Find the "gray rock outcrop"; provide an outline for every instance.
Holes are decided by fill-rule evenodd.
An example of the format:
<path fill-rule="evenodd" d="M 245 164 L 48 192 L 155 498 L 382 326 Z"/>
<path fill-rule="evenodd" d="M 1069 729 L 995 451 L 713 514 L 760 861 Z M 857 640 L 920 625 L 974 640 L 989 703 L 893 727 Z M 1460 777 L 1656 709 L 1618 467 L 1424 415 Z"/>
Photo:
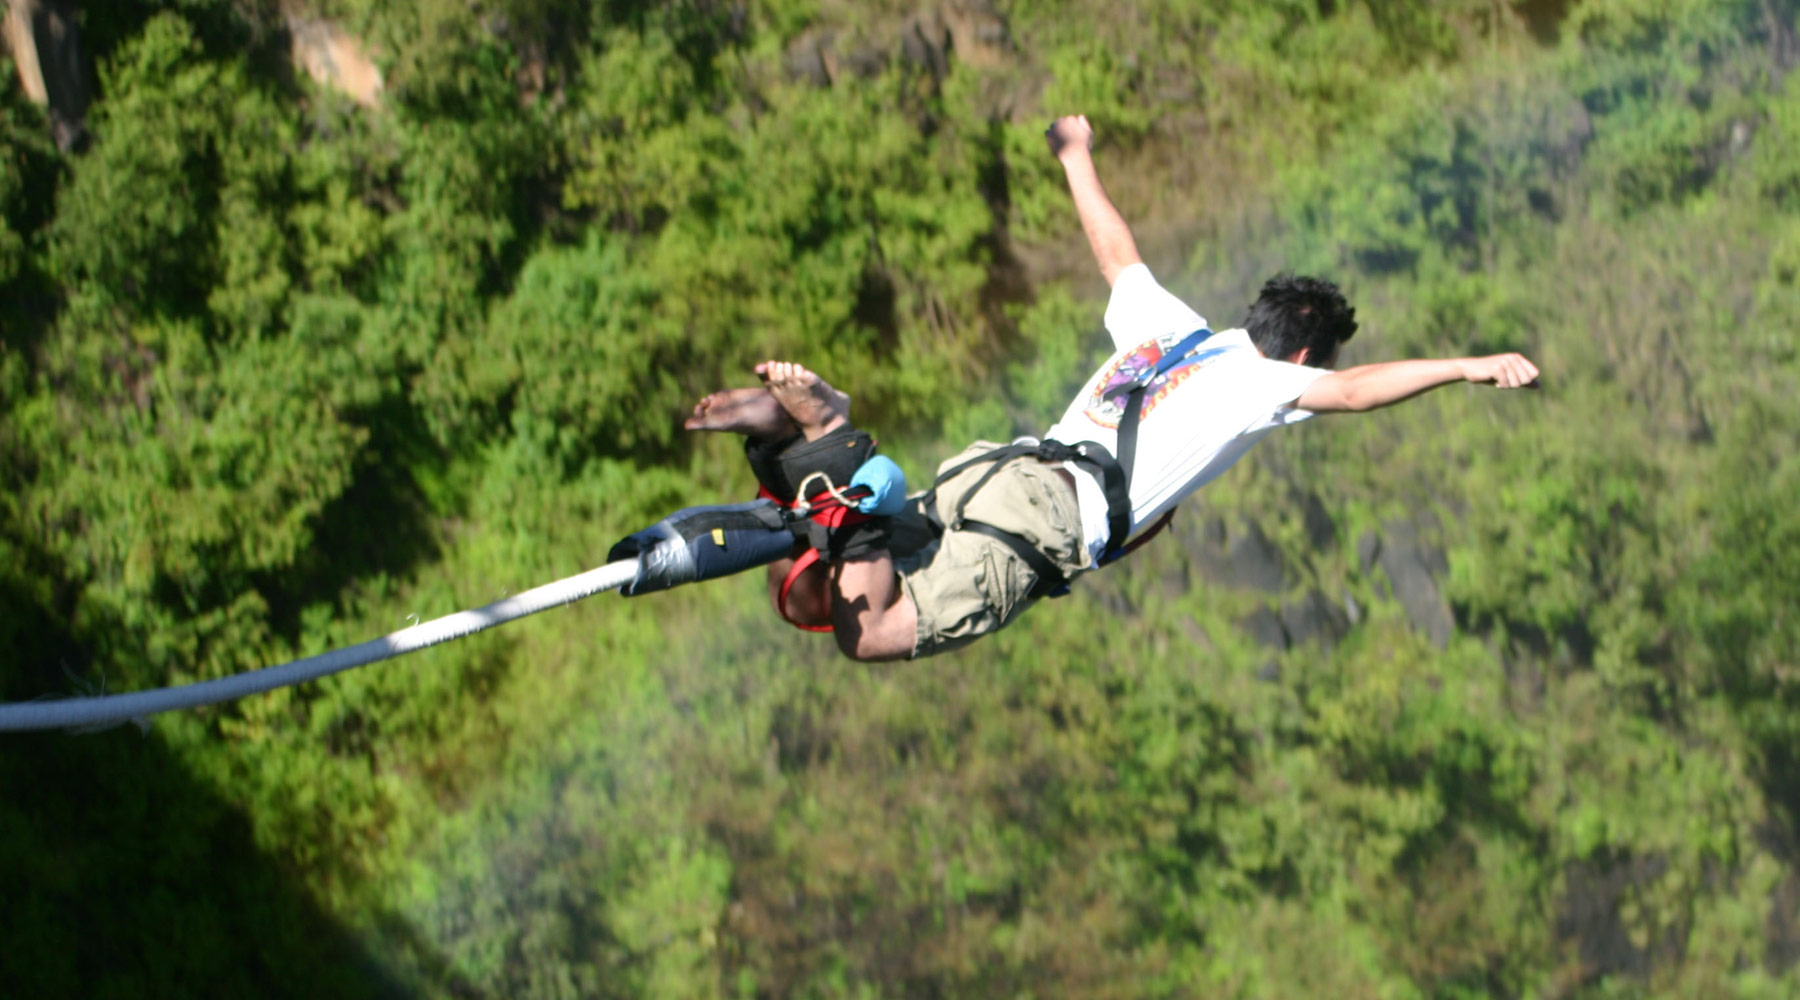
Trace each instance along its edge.
<path fill-rule="evenodd" d="M 77 150 L 86 144 L 85 113 L 92 96 L 92 70 L 81 47 L 74 7 L 58 0 L 11 0 L 0 31 L 13 58 L 27 98 L 47 107 L 53 136 L 58 149 L 66 153 Z"/>

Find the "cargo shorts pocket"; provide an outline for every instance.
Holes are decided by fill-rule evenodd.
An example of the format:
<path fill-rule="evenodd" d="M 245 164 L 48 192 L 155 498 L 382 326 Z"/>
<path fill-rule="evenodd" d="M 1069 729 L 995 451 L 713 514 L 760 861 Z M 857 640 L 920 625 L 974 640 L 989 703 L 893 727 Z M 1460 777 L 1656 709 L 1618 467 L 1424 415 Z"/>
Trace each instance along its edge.
<path fill-rule="evenodd" d="M 947 532 L 930 562 L 903 577 L 903 583 L 919 614 L 914 656 L 924 656 L 956 649 L 1001 628 L 1019 615 L 1031 602 L 1035 576 L 1028 565 L 1002 543 L 982 535 L 962 532 Z"/>

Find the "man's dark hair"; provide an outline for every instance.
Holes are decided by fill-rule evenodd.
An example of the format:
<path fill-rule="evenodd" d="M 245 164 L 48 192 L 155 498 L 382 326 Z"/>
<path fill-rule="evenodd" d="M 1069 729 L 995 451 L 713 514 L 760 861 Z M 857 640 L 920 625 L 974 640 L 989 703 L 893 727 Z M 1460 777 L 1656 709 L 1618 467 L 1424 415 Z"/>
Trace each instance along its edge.
<path fill-rule="evenodd" d="M 1357 328 L 1354 312 L 1336 285 L 1329 281 L 1283 272 L 1270 279 L 1263 287 L 1258 298 L 1250 307 L 1244 326 L 1259 351 L 1267 358 L 1284 361 L 1303 348 L 1309 349 L 1305 364 L 1326 369 L 1335 364 L 1340 345 L 1352 337 Z"/>

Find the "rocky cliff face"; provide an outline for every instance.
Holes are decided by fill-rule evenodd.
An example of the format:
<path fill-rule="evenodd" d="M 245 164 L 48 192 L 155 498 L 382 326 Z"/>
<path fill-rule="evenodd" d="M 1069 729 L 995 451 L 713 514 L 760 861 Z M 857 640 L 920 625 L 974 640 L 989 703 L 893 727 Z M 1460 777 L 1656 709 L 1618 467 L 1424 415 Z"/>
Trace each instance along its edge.
<path fill-rule="evenodd" d="M 1444 648 L 1456 628 L 1452 612 L 1439 584 L 1449 567 L 1443 551 L 1425 542 L 1420 528 L 1432 526 L 1429 519 L 1423 522 L 1415 520 L 1390 520 L 1383 523 L 1380 532 L 1365 532 L 1358 542 L 1358 563 L 1365 576 L 1382 580 L 1387 590 L 1402 607 L 1415 629 L 1425 634 L 1436 648 Z"/>
<path fill-rule="evenodd" d="M 825 88 L 848 76 L 870 76 L 897 62 L 927 71 L 935 81 L 947 74 L 952 59 L 982 68 L 1006 64 L 1013 52 L 1013 42 L 1004 17 L 989 0 L 952 0 L 948 3 L 882 19 L 853 35 L 832 27 L 818 27 L 795 38 L 787 47 L 787 66 L 791 76 Z"/>
<path fill-rule="evenodd" d="M 0 36 L 15 63 L 26 97 L 47 108 L 56 146 L 65 153 L 79 151 L 88 141 L 84 115 L 93 97 L 94 70 L 82 48 L 75 5 L 59 0 L 11 0 L 0 24 Z M 291 42 L 292 61 L 318 83 L 342 92 L 364 107 L 377 107 L 384 89 L 383 77 L 363 44 L 331 22 L 308 15 L 294 8 L 283 15 Z"/>
<path fill-rule="evenodd" d="M 63 153 L 78 149 L 86 143 L 85 114 L 91 98 L 92 69 L 82 51 L 74 8 L 58 0 L 14 0 L 8 5 L 2 29 L 6 45 L 15 62 L 25 92 L 31 101 L 47 106 L 55 143 Z"/>
<path fill-rule="evenodd" d="M 1170 585 L 1191 586 L 1194 582 L 1260 597 L 1264 603 L 1240 622 L 1246 633 L 1274 652 L 1316 644 L 1326 651 L 1348 634 L 1364 613 L 1350 594 L 1332 595 L 1316 586 L 1303 586 L 1304 575 L 1255 521 L 1212 515 L 1193 519 L 1185 525 L 1179 515 L 1170 533 L 1184 551 L 1184 579 Z M 1448 644 L 1456 625 L 1441 582 L 1449 566 L 1444 551 L 1426 540 L 1435 523 L 1427 519 L 1393 519 L 1363 534 L 1357 543 L 1356 567 L 1376 592 L 1397 602 L 1414 628 L 1440 649 Z M 1312 493 L 1301 493 L 1296 508 L 1281 515 L 1303 518 L 1308 548 L 1323 554 L 1338 546 L 1337 526 L 1323 503 Z"/>
<path fill-rule="evenodd" d="M 371 59 L 365 46 L 332 22 L 307 16 L 296 12 L 289 12 L 286 19 L 291 42 L 292 58 L 315 82 L 343 93 L 363 107 L 372 108 L 378 106 L 384 87 L 383 75 Z"/>

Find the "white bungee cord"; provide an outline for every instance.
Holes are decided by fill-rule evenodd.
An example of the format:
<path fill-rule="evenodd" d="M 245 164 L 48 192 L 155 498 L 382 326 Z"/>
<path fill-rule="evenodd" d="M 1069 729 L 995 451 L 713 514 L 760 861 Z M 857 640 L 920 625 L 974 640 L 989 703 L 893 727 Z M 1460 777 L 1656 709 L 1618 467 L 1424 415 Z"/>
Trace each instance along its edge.
<path fill-rule="evenodd" d="M 639 560 L 625 559 L 511 596 L 482 607 L 423 622 L 372 640 L 276 666 L 186 685 L 121 694 L 0 704 L 0 732 L 103 727 L 167 711 L 199 707 L 312 680 L 453 640 L 535 613 L 634 583 L 638 574 Z"/>

